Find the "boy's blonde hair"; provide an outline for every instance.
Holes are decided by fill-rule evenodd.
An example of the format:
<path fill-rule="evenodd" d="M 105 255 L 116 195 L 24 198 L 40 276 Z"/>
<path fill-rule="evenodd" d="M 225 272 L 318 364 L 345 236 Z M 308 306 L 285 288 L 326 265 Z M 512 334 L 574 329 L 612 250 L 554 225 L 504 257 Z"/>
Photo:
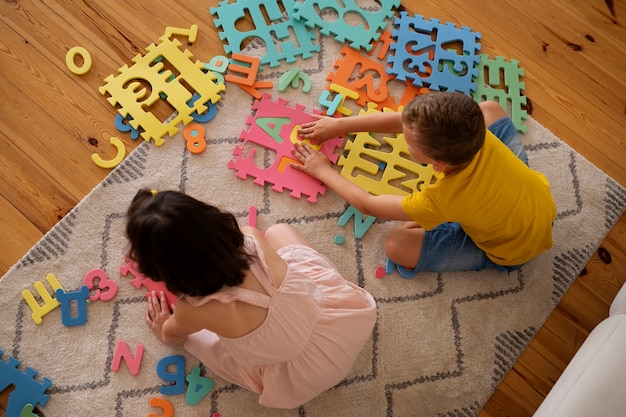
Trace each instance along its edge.
<path fill-rule="evenodd" d="M 410 129 L 417 142 L 416 145 L 430 158 L 455 166 L 464 164 L 470 161 L 481 148 L 484 142 L 486 128 L 483 114 L 479 106 L 471 97 L 461 93 L 451 92 L 433 92 L 416 97 L 409 103 L 402 113 L 402 120 L 406 128 Z"/>

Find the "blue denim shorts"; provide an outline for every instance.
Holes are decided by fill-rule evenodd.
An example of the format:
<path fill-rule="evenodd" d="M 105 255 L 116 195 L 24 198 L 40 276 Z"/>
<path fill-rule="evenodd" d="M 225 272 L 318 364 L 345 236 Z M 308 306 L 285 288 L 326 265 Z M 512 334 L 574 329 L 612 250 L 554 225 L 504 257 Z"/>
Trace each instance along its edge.
<path fill-rule="evenodd" d="M 509 117 L 504 117 L 491 124 L 487 129 L 498 138 L 520 159 L 528 166 L 528 158 L 520 136 L 515 126 Z"/>
<path fill-rule="evenodd" d="M 442 224 L 429 231 L 426 231 L 418 265 L 411 271 L 415 273 L 426 271 L 434 272 L 477 271 L 488 269 L 497 269 L 501 271 L 511 272 L 520 268 L 523 265 L 508 266 L 498 265 L 488 258 L 485 252 L 479 248 L 475 244 L 458 223 L 452 222 Z"/>
<path fill-rule="evenodd" d="M 424 240 L 418 264 L 413 272 L 429 271 L 434 272 L 446 272 L 489 269 L 496 269 L 509 272 L 519 269 L 522 265 L 510 266 L 504 266 L 496 264 L 487 257 L 484 251 L 479 249 L 458 223 L 444 223 L 425 233 Z M 520 136 L 510 118 L 505 117 L 491 124 L 488 129 L 506 145 L 523 161 L 528 164 L 527 156 Z"/>

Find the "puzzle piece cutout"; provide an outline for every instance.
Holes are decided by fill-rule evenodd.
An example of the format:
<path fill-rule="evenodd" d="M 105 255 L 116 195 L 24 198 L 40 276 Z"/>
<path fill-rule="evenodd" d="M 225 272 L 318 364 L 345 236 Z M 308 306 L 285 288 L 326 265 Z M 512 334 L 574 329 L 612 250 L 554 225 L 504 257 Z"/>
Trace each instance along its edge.
<path fill-rule="evenodd" d="M 128 123 L 136 130 L 142 129 L 141 135 L 146 141 L 153 140 L 158 147 L 164 143 L 163 137 L 167 134 L 171 137 L 178 132 L 178 123 L 188 124 L 193 120 L 192 113 L 201 114 L 206 111 L 208 102 L 215 103 L 221 98 L 220 93 L 226 89 L 223 83 L 215 83 L 217 77 L 210 71 L 206 71 L 203 63 L 199 61 L 192 61 L 193 56 L 189 50 L 181 51 L 178 47 L 182 44 L 176 39 L 172 39 L 162 36 L 158 45 L 152 44 L 147 47 L 145 55 L 138 54 L 132 59 L 134 63 L 131 67 L 125 65 L 119 69 L 117 77 L 112 74 L 105 78 L 105 84 L 98 89 L 103 96 L 108 96 L 107 101 L 114 106 L 120 106 L 118 113 L 129 119 Z M 159 100 L 165 100 L 176 112 L 174 117 L 162 122 L 149 110 Z M 200 96 L 191 106 L 188 105 L 194 92 Z"/>
<path fill-rule="evenodd" d="M 126 277 L 129 273 L 134 277 L 130 283 L 138 289 L 143 285 L 148 291 L 146 297 L 151 296 L 151 292 L 154 291 L 158 294 L 162 291 L 164 292 L 168 306 L 173 306 L 178 302 L 178 298 L 168 290 L 164 283 L 156 281 L 144 276 L 141 272 L 139 272 L 137 264 L 129 259 L 128 257 L 124 257 L 125 262 L 128 262 L 124 265 L 120 266 L 120 274 Z"/>
<path fill-rule="evenodd" d="M 480 59 L 478 53 L 481 48 L 480 40 L 482 35 L 465 26 L 458 28 L 452 23 L 441 24 L 438 19 L 425 20 L 422 15 L 410 15 L 406 12 L 401 12 L 399 17 L 395 19 L 392 37 L 395 41 L 390 47 L 391 52 L 388 58 L 388 64 L 387 71 L 403 81 L 411 79 L 414 85 L 440 91 L 456 91 L 469 94 L 476 89 L 477 66 Z M 428 55 L 434 53 L 433 59 Z"/>
<path fill-rule="evenodd" d="M 293 168 L 290 164 L 300 162 L 293 158 L 291 153 L 294 143 L 300 142 L 297 132 L 302 124 L 315 120 L 305 110 L 304 106 L 296 104 L 294 108 L 289 106 L 287 101 L 279 98 L 278 101 L 272 101 L 270 94 L 264 94 L 261 100 L 256 100 L 252 106 L 253 112 L 246 121 L 249 130 L 241 132 L 240 139 L 244 142 L 234 148 L 233 154 L 235 158 L 228 163 L 229 168 L 237 171 L 237 178 L 245 179 L 249 176 L 254 177 L 254 183 L 261 186 L 267 183 L 272 184 L 272 191 L 283 192 L 284 188 L 291 189 L 290 196 L 297 198 L 307 195 L 307 200 L 312 203 L 317 201 L 317 196 L 325 194 L 326 186 L 316 179 L 303 172 Z M 332 162 L 336 162 L 339 156 L 334 153 L 336 148 L 341 147 L 343 138 L 337 137 L 324 142 L 322 145 L 311 145 L 315 149 L 325 154 Z M 259 148 L 275 152 L 275 158 L 268 164 L 254 160 Z M 318 115 L 319 111 L 313 110 Z"/>
<path fill-rule="evenodd" d="M 345 178 L 357 184 L 370 193 L 376 195 L 390 194 L 397 195 L 406 195 L 413 192 L 421 191 L 422 186 L 434 183 L 435 175 L 431 165 L 423 166 L 411 159 L 406 142 L 403 135 L 399 134 L 394 137 L 383 137 L 384 144 L 366 132 L 357 132 L 355 137 L 347 142 L 344 148 L 348 152 L 347 156 L 342 155 L 336 165 L 342 166 L 340 174 Z M 360 115 L 369 114 L 377 112 L 374 104 L 370 103 L 367 110 L 361 110 Z M 363 175 L 357 171 L 361 170 L 370 175 Z M 393 183 L 400 181 L 397 186 Z"/>
<path fill-rule="evenodd" d="M 0 393 L 12 385 L 16 388 L 9 394 L 6 406 L 5 412 L 7 416 L 19 416 L 28 404 L 34 408 L 38 405 L 42 407 L 46 405 L 50 397 L 48 394 L 45 394 L 46 390 L 52 385 L 52 381 L 44 376 L 42 383 L 35 379 L 38 373 L 37 371 L 29 367 L 23 372 L 17 369 L 21 362 L 10 355 L 7 361 L 0 360 Z M 0 349 L 0 357 L 4 354 Z"/>
<path fill-rule="evenodd" d="M 268 64 L 273 68 L 279 66 L 281 61 L 292 63 L 296 61 L 296 57 L 300 56 L 304 59 L 312 58 L 312 52 L 320 52 L 320 45 L 315 43 L 316 36 L 314 31 L 308 29 L 304 22 L 294 18 L 295 0 L 253 0 L 228 2 L 228 0 L 223 0 L 215 7 L 210 9 L 212 16 L 218 16 L 214 20 L 215 27 L 222 30 L 219 33 L 220 39 L 228 41 L 224 46 L 225 52 L 229 54 L 237 54 L 242 52 L 248 41 L 259 40 L 265 44 L 266 52 L 261 58 L 261 64 Z M 251 20 L 254 28 L 246 31 L 238 29 L 238 22 L 243 19 Z"/>
<path fill-rule="evenodd" d="M 496 56 L 495 59 L 491 59 L 485 54 L 481 54 L 476 81 L 476 90 L 471 94 L 475 101 L 480 102 L 488 100 L 494 100 L 500 103 L 505 112 L 510 116 L 517 130 L 523 133 L 527 132 L 527 126 L 522 124 L 522 121 L 527 119 L 528 114 L 523 108 L 527 103 L 527 99 L 523 94 L 525 87 L 525 83 L 521 81 L 525 71 L 519 65 L 519 61 L 512 59 L 507 61 L 504 57 Z"/>
<path fill-rule="evenodd" d="M 390 32 L 384 30 L 378 40 L 372 43 L 373 47 L 369 52 L 364 53 L 344 45 L 341 50 L 342 57 L 336 60 L 334 64 L 335 71 L 328 74 L 327 79 L 331 84 L 336 84 L 348 89 L 359 93 L 359 97 L 355 101 L 359 106 L 364 107 L 370 102 L 376 103 L 378 109 L 382 109 L 386 107 L 397 111 L 400 106 L 404 106 L 415 97 L 428 92 L 428 88 L 415 86 L 411 80 L 400 81 L 393 75 L 387 73 L 387 57 L 392 40 Z M 390 94 L 390 85 L 395 82 L 404 90 L 402 94 Z"/>
<path fill-rule="evenodd" d="M 400 0 L 377 0 L 381 7 L 377 10 L 370 10 L 360 7 L 357 0 L 310 0 L 303 2 L 298 2 L 295 6 L 295 17 L 304 21 L 309 28 L 320 27 L 320 33 L 326 36 L 334 35 L 336 41 L 341 43 L 348 42 L 349 47 L 356 49 L 364 49 L 368 51 L 372 48 L 371 42 L 378 39 L 381 31 L 387 26 L 387 20 L 393 17 L 395 8 L 400 7 Z M 332 10 L 336 18 L 328 19 L 323 16 Z M 353 22 L 355 16 L 358 16 L 359 22 Z"/>

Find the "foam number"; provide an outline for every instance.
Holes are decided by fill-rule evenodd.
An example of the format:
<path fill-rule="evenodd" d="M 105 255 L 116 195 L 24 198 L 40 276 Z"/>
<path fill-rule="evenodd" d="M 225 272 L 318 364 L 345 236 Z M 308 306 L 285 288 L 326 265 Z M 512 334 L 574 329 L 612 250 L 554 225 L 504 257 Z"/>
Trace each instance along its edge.
<path fill-rule="evenodd" d="M 95 290 L 94 294 L 89 296 L 89 301 L 98 301 L 96 300 L 108 301 L 117 295 L 118 287 L 115 281 L 108 279 L 106 272 L 100 269 L 94 269 L 87 273 L 87 274 L 84 278 L 84 283 L 91 292 L 96 286 L 95 280 L 98 279 L 97 287 Z M 101 290 L 105 289 L 108 291 L 102 292 Z"/>
<path fill-rule="evenodd" d="M 159 389 L 159 393 L 166 395 L 177 395 L 185 393 L 185 357 L 180 355 L 174 355 L 162 358 L 157 364 L 157 374 L 164 382 L 173 382 L 173 385 L 162 385 Z M 173 372 L 169 372 L 167 368 L 174 368 Z"/>
<path fill-rule="evenodd" d="M 42 301 L 42 305 L 38 303 L 31 291 L 26 289 L 22 291 L 22 295 L 32 311 L 32 318 L 36 324 L 41 324 L 43 317 L 60 305 L 59 301 L 53 298 L 47 290 L 42 282 L 38 281 L 34 283 L 35 289 L 39 295 Z M 54 274 L 47 274 L 46 279 L 55 292 L 60 289 L 62 289 L 62 287 Z"/>
<path fill-rule="evenodd" d="M 297 68 L 293 68 L 281 76 L 279 82 L 279 91 L 283 92 L 287 89 L 290 84 L 292 88 L 298 88 L 301 80 L 303 84 L 302 89 L 304 93 L 310 92 L 312 85 L 312 81 L 308 75 Z"/>
<path fill-rule="evenodd" d="M 195 154 L 199 154 L 203 152 L 206 148 L 205 131 L 201 125 L 197 123 L 191 123 L 184 128 L 183 135 L 184 138 L 187 143 L 187 148 L 191 153 Z"/>
<path fill-rule="evenodd" d="M 174 414 L 174 410 L 173 406 L 170 402 L 165 399 L 161 398 L 155 398 L 150 398 L 149 402 L 150 406 L 163 409 L 163 413 L 159 415 L 158 414 L 150 413 L 147 417 L 172 417 Z"/>
<path fill-rule="evenodd" d="M 185 399 L 188 405 L 196 405 L 213 389 L 215 384 L 213 380 L 206 377 L 200 376 L 200 366 L 195 366 L 190 374 L 186 378 L 188 385 L 185 397 Z"/>
<path fill-rule="evenodd" d="M 102 168 L 108 169 L 113 168 L 119 164 L 124 158 L 126 154 L 126 150 L 124 145 L 122 141 L 115 137 L 111 137 L 110 142 L 117 150 L 117 155 L 113 159 L 109 160 L 104 160 L 96 153 L 92 154 L 91 158 L 95 164 Z"/>
<path fill-rule="evenodd" d="M 131 354 L 128 346 L 124 340 L 120 340 L 117 345 L 111 367 L 111 371 L 118 372 L 123 357 L 132 375 L 136 376 L 139 372 L 140 367 L 143 356 L 144 350 L 144 345 L 140 344 L 136 347 L 134 359 Z"/>
<path fill-rule="evenodd" d="M 87 286 L 83 286 L 77 291 L 66 292 L 62 289 L 56 289 L 56 298 L 61 304 L 62 321 L 64 325 L 69 327 L 73 326 L 84 325 L 87 320 L 87 300 L 89 297 L 89 290 Z M 77 312 L 76 316 L 72 317 L 71 312 L 71 307 L 73 301 L 77 308 Z"/>

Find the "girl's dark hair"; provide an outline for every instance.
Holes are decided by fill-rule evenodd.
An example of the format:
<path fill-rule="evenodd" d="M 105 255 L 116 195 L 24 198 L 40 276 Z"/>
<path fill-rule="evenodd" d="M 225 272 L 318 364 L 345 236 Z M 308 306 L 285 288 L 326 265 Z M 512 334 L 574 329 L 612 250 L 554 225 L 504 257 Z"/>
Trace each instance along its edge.
<path fill-rule="evenodd" d="M 234 215 L 203 202 L 181 192 L 171 191 L 153 192 L 143 188 L 134 196 L 127 213 L 126 233 L 130 242 L 129 257 L 136 262 L 142 274 L 156 281 L 164 282 L 169 291 L 177 295 L 202 296 L 214 293 L 225 285 L 234 286 L 242 283 L 246 272 L 249 268 L 252 257 L 243 250 L 244 238 Z"/>
<path fill-rule="evenodd" d="M 486 130 L 484 116 L 479 106 L 471 97 L 461 93 L 453 92 L 431 92 L 414 98 L 402 112 L 402 120 L 406 127 L 416 136 L 420 149 L 431 158 L 454 165 L 461 165 L 470 161 L 481 148 L 484 142 Z"/>

